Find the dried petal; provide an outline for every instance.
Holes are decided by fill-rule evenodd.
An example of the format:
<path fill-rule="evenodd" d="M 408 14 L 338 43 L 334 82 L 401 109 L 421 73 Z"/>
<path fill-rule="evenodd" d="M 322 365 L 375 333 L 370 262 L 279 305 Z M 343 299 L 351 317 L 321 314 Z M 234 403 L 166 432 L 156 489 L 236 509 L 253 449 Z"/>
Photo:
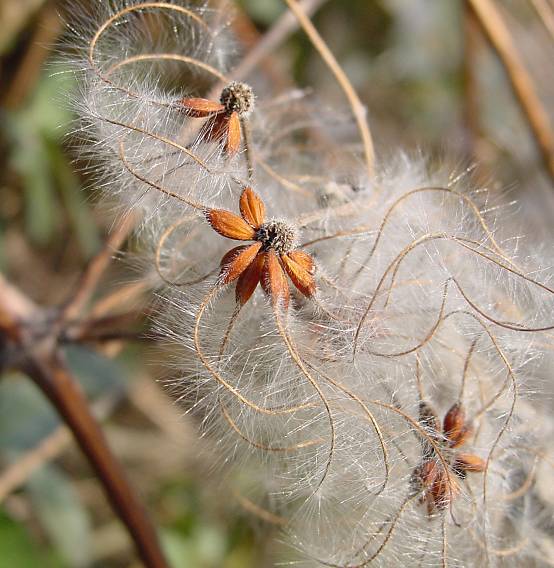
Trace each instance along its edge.
<path fill-rule="evenodd" d="M 315 293 L 316 287 L 313 275 L 300 264 L 294 260 L 291 254 L 282 254 L 280 258 L 281 258 L 283 265 L 288 275 L 297 289 L 303 294 L 308 297 L 310 297 Z"/>
<path fill-rule="evenodd" d="M 250 299 L 260 281 L 265 261 L 265 253 L 259 253 L 239 278 L 236 287 L 236 301 L 242 306 Z"/>
<path fill-rule="evenodd" d="M 240 150 L 241 140 L 241 131 L 240 120 L 237 113 L 233 112 L 227 120 L 227 131 L 225 143 L 225 151 L 227 155 L 232 156 L 236 154 Z"/>
<path fill-rule="evenodd" d="M 228 119 L 227 115 L 223 113 L 213 115 L 204 125 L 198 138 L 207 142 L 218 142 L 223 139 L 226 139 L 228 134 Z"/>
<path fill-rule="evenodd" d="M 286 310 L 288 307 L 290 293 L 285 274 L 274 251 L 270 250 L 265 255 L 265 261 L 262 273 L 261 284 L 266 294 L 271 298 L 272 302 L 275 306 L 282 304 Z"/>
<path fill-rule="evenodd" d="M 245 188 L 240 197 L 240 210 L 243 217 L 251 226 L 257 229 L 263 224 L 265 216 L 265 206 L 258 194 L 249 187 Z"/>
<path fill-rule="evenodd" d="M 228 284 L 239 278 L 250 265 L 258 253 L 261 247 L 261 243 L 255 243 L 251 245 L 235 247 L 224 256 L 221 262 L 221 267 L 220 280 L 221 284 Z"/>
<path fill-rule="evenodd" d="M 435 479 L 438 470 L 436 462 L 433 460 L 423 461 L 423 463 L 414 469 L 412 476 L 412 484 L 415 486 L 416 490 L 426 489 L 430 489 Z"/>
<path fill-rule="evenodd" d="M 466 472 L 482 472 L 485 470 L 486 464 L 485 460 L 473 454 L 465 453 L 459 453 L 456 457 L 456 459 L 452 467 L 455 473 L 461 478 L 465 478 Z"/>
<path fill-rule="evenodd" d="M 455 403 L 450 409 L 445 416 L 443 424 L 443 428 L 444 434 L 449 441 L 451 447 L 456 447 L 463 444 L 471 434 L 471 429 L 466 424 L 466 420 L 465 411 L 460 403 Z"/>
<path fill-rule="evenodd" d="M 450 486 L 447 474 L 442 467 L 437 465 L 436 474 L 432 484 L 431 491 L 435 507 L 440 510 L 446 507 L 450 502 L 451 498 L 457 492 L 457 488 L 455 489 L 452 485 L 452 496 L 449 488 Z"/>
<path fill-rule="evenodd" d="M 220 209 L 211 209 L 206 212 L 207 220 L 215 231 L 225 237 L 236 240 L 253 240 L 255 237 L 255 230 L 240 217 L 228 211 Z"/>
<path fill-rule="evenodd" d="M 412 477 L 414 486 L 417 491 L 423 491 L 422 495 L 420 499 L 420 503 L 427 502 L 427 514 L 431 515 L 435 508 L 435 498 L 433 493 L 433 489 L 439 470 L 437 463 L 433 460 L 429 460 L 424 462 L 414 470 Z"/>
<path fill-rule="evenodd" d="M 247 249 L 250 245 L 240 245 L 229 250 L 222 258 L 220 262 L 220 266 L 222 269 L 231 263 L 234 258 L 243 250 Z"/>
<path fill-rule="evenodd" d="M 420 502 L 426 501 L 428 514 L 431 515 L 434 511 L 444 509 L 450 502 L 453 497 L 459 493 L 459 486 L 449 477 L 441 464 L 433 459 L 424 462 L 414 471 L 413 478 L 417 483 L 416 488 L 424 491 L 423 495 Z"/>
<path fill-rule="evenodd" d="M 311 274 L 314 274 L 315 270 L 315 264 L 312 256 L 308 253 L 304 251 L 300 250 L 293 250 L 287 253 L 290 258 L 302 267 Z"/>
<path fill-rule="evenodd" d="M 184 98 L 179 101 L 179 105 L 183 108 L 181 110 L 189 116 L 195 118 L 202 118 L 214 115 L 215 114 L 220 113 L 225 110 L 224 105 L 216 102 L 201 98 Z"/>

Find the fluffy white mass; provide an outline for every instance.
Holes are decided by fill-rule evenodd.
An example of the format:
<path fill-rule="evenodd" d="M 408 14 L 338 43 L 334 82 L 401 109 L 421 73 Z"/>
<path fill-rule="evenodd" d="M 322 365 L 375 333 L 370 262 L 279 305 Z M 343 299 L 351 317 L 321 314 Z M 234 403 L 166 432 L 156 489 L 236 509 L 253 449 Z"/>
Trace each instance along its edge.
<path fill-rule="evenodd" d="M 400 150 L 369 179 L 355 152 L 332 144 L 332 121 L 317 121 L 306 96 L 296 93 L 278 99 L 258 91 L 256 108 L 241 123 L 240 152 L 230 156 L 227 142 L 232 133 L 224 123 L 216 138 L 204 128 L 211 118 L 183 111 L 183 98 L 204 98 L 216 105 L 222 89 L 233 77 L 225 14 L 197 4 L 113 2 L 74 26 L 83 58 L 78 64 L 82 92 L 78 102 L 84 151 L 108 198 L 141 215 L 140 232 L 147 252 L 141 262 L 158 289 L 156 328 L 172 347 L 171 366 L 180 374 L 170 390 L 201 419 L 204 429 L 219 441 L 221 461 L 232 467 L 249 467 L 259 482 L 246 497 L 268 508 L 282 520 L 287 538 L 305 564 L 351 568 L 369 565 L 547 566 L 552 549 L 552 497 L 545 488 L 552 479 L 552 462 L 547 455 L 553 424 L 547 408 L 535 399 L 551 367 L 554 296 L 551 259 L 543 251 L 527 250 L 524 238 L 512 234 L 513 207 L 472 179 L 471 171 L 428 167 L 425 158 L 406 155 Z M 260 284 L 246 303 L 239 302 L 221 259 L 233 246 L 246 244 L 228 239 L 208 221 L 211 212 L 224 209 L 239 216 L 239 200 L 246 186 L 252 186 L 265 205 L 265 218 L 283 220 L 299 234 L 295 249 L 314 260 L 315 293 L 304 291 L 283 267 L 270 272 L 267 248 Z M 445 427 L 455 407 L 462 409 L 453 429 Z M 290 303 L 283 302 L 283 286 L 290 290 Z M 277 285 L 279 269 L 287 283 Z"/>

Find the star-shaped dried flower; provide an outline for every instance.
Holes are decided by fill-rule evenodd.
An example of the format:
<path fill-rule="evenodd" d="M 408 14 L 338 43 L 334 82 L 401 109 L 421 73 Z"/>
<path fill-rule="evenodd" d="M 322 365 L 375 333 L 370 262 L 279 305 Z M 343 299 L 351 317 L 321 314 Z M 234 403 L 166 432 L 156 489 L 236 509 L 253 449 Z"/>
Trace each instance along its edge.
<path fill-rule="evenodd" d="M 236 281 L 236 300 L 242 306 L 249 300 L 259 283 L 275 305 L 281 304 L 285 309 L 288 307 L 290 292 L 286 274 L 298 290 L 307 297 L 311 297 L 315 292 L 316 288 L 314 277 L 314 261 L 308 253 L 296 249 L 296 229 L 283 221 L 275 220 L 265 221 L 265 206 L 262 200 L 249 186 L 242 192 L 239 203 L 241 216 L 222 209 L 210 209 L 206 211 L 206 216 L 213 229 L 224 237 L 241 241 L 254 241 L 254 243 L 233 248 L 221 260 L 220 284 L 226 285 Z"/>
<path fill-rule="evenodd" d="M 459 451 L 459 448 L 465 444 L 472 432 L 471 426 L 466 419 L 465 412 L 461 404 L 457 403 L 453 405 L 445 415 L 442 426 L 442 433 L 438 418 L 428 404 L 420 403 L 420 423 L 427 428 L 432 439 L 440 448 L 442 455 L 455 477 L 449 476 L 431 444 L 427 440 L 424 444 L 423 463 L 415 469 L 412 477 L 417 487 L 423 491 L 420 502 L 427 502 L 427 511 L 430 516 L 435 510 L 443 510 L 459 492 L 459 486 L 456 480 L 464 480 L 468 472 L 480 472 L 484 471 L 486 464 L 483 459 L 473 454 Z"/>
<path fill-rule="evenodd" d="M 190 117 L 197 118 L 205 118 L 209 119 L 203 127 L 200 138 L 206 141 L 215 141 L 224 140 L 224 150 L 227 155 L 232 156 L 239 151 L 241 143 L 241 131 L 240 118 L 248 116 L 253 108 L 255 98 L 251 87 L 245 83 L 237 82 L 231 82 L 221 92 L 220 102 L 202 98 L 183 98 L 178 103 L 181 110 Z"/>

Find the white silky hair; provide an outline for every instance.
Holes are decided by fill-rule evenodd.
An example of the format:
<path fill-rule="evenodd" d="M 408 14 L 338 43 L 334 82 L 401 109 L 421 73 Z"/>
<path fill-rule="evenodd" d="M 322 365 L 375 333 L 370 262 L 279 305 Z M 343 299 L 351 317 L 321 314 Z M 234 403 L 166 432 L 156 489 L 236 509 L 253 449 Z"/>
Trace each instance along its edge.
<path fill-rule="evenodd" d="M 550 517 L 554 501 L 545 488 L 551 480 L 552 418 L 539 396 L 551 367 L 554 296 L 551 249 L 531 250 L 519 232 L 512 233 L 513 206 L 473 179 L 471 168 L 431 167 L 425 157 L 397 151 L 369 179 L 355 150 L 333 144 L 333 129 L 345 124 L 340 115 L 324 121 L 320 103 L 294 91 L 284 103 L 261 92 L 250 120 L 250 147 L 231 158 L 201 130 L 201 122 L 183 113 L 177 102 L 184 96 L 202 96 L 217 84 L 212 68 L 225 75 L 232 68 L 226 14 L 201 3 L 169 2 L 187 12 L 133 2 L 97 2 L 98 11 L 73 20 L 72 42 L 81 56 L 74 61 L 81 88 L 75 102 L 79 117 L 80 153 L 95 174 L 101 193 L 123 210 L 140 214 L 141 265 L 156 291 L 155 330 L 171 350 L 167 363 L 177 377 L 167 387 L 184 406 L 200 418 L 204 432 L 218 440 L 219 465 L 250 469 L 257 482 L 247 497 L 265 504 L 284 521 L 284 534 L 299 564 L 346 567 L 412 565 L 547 565 L 552 543 Z M 299 230 L 299 248 L 314 256 L 317 291 L 312 298 L 301 297 L 289 280 L 292 298 L 288 311 L 273 307 L 260 288 L 237 314 L 234 285 L 220 286 L 219 259 L 237 243 L 221 237 L 207 224 L 204 211 L 214 208 L 238 212 L 238 197 L 246 184 L 252 184 L 267 206 L 266 219 L 282 219 Z M 413 480 L 430 440 L 436 445 L 436 461 L 457 487 L 446 506 L 429 513 Z M 418 418 L 421 401 L 431 406 L 441 421 L 453 403 L 462 402 L 475 432 L 460 450 L 449 448 L 443 432 L 430 431 Z M 458 450 L 479 456 L 488 463 L 484 473 L 469 472 L 462 481 L 450 466 Z M 170 80 L 188 60 L 189 82 L 176 89 Z M 110 18 L 118 25 L 107 25 L 90 60 L 90 41 Z M 181 56 L 181 63 L 156 60 L 153 55 L 171 53 Z M 247 153 L 254 157 L 254 179 L 248 178 Z M 155 17 L 158 25 L 148 29 L 146 14 Z"/>

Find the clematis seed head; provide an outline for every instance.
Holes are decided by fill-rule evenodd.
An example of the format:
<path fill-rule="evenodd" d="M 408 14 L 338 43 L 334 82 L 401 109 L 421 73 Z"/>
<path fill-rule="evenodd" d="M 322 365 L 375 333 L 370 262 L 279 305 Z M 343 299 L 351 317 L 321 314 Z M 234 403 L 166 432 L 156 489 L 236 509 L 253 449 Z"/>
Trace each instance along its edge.
<path fill-rule="evenodd" d="M 297 240 L 297 230 L 292 226 L 282 221 L 273 220 L 261 225 L 256 234 L 256 240 L 261 242 L 264 250 L 273 250 L 279 254 L 285 254 L 294 248 Z"/>
<path fill-rule="evenodd" d="M 227 113 L 231 115 L 234 111 L 241 117 L 248 116 L 253 109 L 254 108 L 255 96 L 251 87 L 247 83 L 233 81 L 226 86 L 221 92 L 220 101 L 225 107 Z"/>

